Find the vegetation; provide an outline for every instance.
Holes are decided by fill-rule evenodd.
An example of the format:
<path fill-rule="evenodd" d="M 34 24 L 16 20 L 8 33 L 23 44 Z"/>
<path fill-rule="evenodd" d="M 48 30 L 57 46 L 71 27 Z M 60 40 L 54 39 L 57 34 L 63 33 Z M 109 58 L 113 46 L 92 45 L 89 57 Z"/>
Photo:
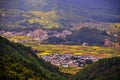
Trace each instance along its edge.
<path fill-rule="evenodd" d="M 45 41 L 46 43 L 51 44 L 58 44 L 65 43 L 65 40 L 59 37 L 51 36 L 53 37 L 50 37 L 46 40 Z"/>
<path fill-rule="evenodd" d="M 83 27 L 79 29 L 72 32 L 72 34 L 68 35 L 65 37 L 64 36 L 58 37 L 55 36 L 49 37 L 48 36 L 48 40 L 47 38 L 44 42 L 50 44 L 73 44 L 71 45 L 78 44 L 76 45 L 80 44 L 81 45 L 85 43 L 88 45 L 96 45 L 103 46 L 105 42 L 105 39 L 110 39 L 111 41 L 115 41 L 112 39 L 116 39 L 112 36 L 114 35 L 108 34 L 108 32 L 104 30 L 99 30 L 95 28 L 87 27 Z"/>
<path fill-rule="evenodd" d="M 1 58 L 0 63 L 0 79 L 5 80 L 14 80 L 12 79 L 18 80 L 16 79 L 22 80 L 26 80 L 24 79 L 31 80 L 29 79 L 40 80 L 66 80 L 66 79 L 63 75 L 63 74 L 59 72 L 58 68 L 55 68 L 57 67 L 51 65 L 50 63 L 46 63 L 45 61 L 40 58 L 40 60 L 36 55 L 34 51 L 31 51 L 33 50 L 29 47 L 26 47 L 22 45 L 17 43 L 13 43 L 9 41 L 2 37 L 0 37 L 0 60 Z"/>
<path fill-rule="evenodd" d="M 109 32 L 114 35 L 115 39 L 114 38 L 114 42 L 119 44 L 120 46 L 120 23 L 116 23 L 118 24 L 114 24 L 113 27 L 110 28 Z"/>
<path fill-rule="evenodd" d="M 57 80 L 61 79 L 66 80 L 66 79 L 64 76 L 66 75 L 62 73 L 65 73 L 70 75 L 68 76 L 71 77 L 70 74 L 74 74 L 80 70 L 78 69 L 80 68 L 61 68 L 60 66 L 60 73 L 58 69 L 59 68 L 57 68 L 49 63 L 43 62 L 45 61 L 40 58 L 40 59 L 36 56 L 35 52 L 32 51 L 30 47 L 26 47 L 20 44 L 16 43 L 12 43 L 7 40 L 4 38 L 0 37 L 0 60 L 1 58 L 0 65 L 0 78 L 3 79 L 21 79 L 19 80 L 27 79 L 31 79 L 50 80 Z M 117 50 L 110 48 L 101 47 L 95 46 L 81 46 L 59 45 L 42 45 L 33 43 L 32 45 L 34 49 L 37 49 L 39 54 L 37 54 L 38 56 L 41 55 L 47 55 L 53 53 L 72 53 L 75 55 L 89 55 L 103 57 L 109 57 L 119 55 L 119 49 Z M 104 72 L 100 74 L 101 75 L 100 80 L 102 79 L 105 80 L 111 78 L 111 76 L 109 76 L 113 74 L 113 72 L 117 74 L 115 76 L 114 74 L 112 80 L 119 80 L 117 75 L 119 75 L 119 74 L 116 69 L 120 69 L 116 67 L 120 67 L 120 66 L 115 67 L 115 64 L 118 65 L 116 61 L 120 62 L 119 61 L 120 59 L 118 58 L 111 58 L 113 59 L 109 59 L 101 60 L 89 66 L 82 70 L 82 69 L 80 69 L 81 71 L 75 75 L 72 79 L 73 80 L 75 80 L 80 79 L 85 80 L 85 78 L 88 78 L 88 80 L 100 79 L 99 78 L 94 76 L 99 76 L 99 73 L 101 70 L 101 68 L 105 67 L 105 69 L 102 69 Z M 93 71 L 94 68 L 95 73 L 91 74 L 89 71 Z M 88 70 L 87 71 L 88 74 L 85 73 L 84 70 Z M 89 73 L 92 75 L 89 76 L 91 77 L 88 77 Z M 109 73 L 109 70 L 111 70 L 111 73 Z M 80 76 L 79 78 L 79 75 L 83 75 L 85 76 Z M 114 67 L 111 67 L 111 65 L 113 66 L 114 64 Z M 104 65 L 103 63 L 104 61 Z M 85 74 L 87 75 L 84 75 Z"/>
<path fill-rule="evenodd" d="M 24 40 L 28 40 L 30 38 L 27 36 L 12 36 L 14 37 L 10 37 L 9 40 L 12 41 Z"/>
<path fill-rule="evenodd" d="M 36 29 L 42 29 L 48 31 L 48 35 L 47 40 L 43 40 L 43 43 L 49 43 L 47 44 L 41 44 L 37 42 L 30 41 L 31 37 L 25 36 L 15 36 L 9 37 L 9 40 L 14 41 L 14 42 L 11 42 L 6 39 L 0 36 L 0 79 L 3 80 L 67 80 L 66 75 L 70 77 L 77 72 L 79 72 L 71 78 L 74 80 L 119 80 L 120 70 L 120 58 L 117 56 L 120 56 L 120 48 L 119 50 L 120 44 L 120 11 L 119 0 L 91 0 L 91 2 L 88 0 L 0 0 L 0 29 L 1 33 L 5 31 L 5 32 L 10 31 L 17 32 L 26 31 L 33 31 Z M 103 59 L 83 69 L 70 67 L 66 68 L 60 67 L 58 68 L 38 57 L 46 55 L 53 54 L 56 53 L 65 54 L 69 54 L 85 56 L 92 56 L 106 58 L 108 59 Z M 62 33 L 65 29 L 72 32 L 72 34 L 64 37 L 62 36 L 59 37 L 51 36 L 51 34 Z M 109 40 L 110 47 L 103 47 L 104 39 Z M 21 42 L 28 46 L 24 46 L 18 43 L 13 43 L 16 42 Z M 86 42 L 87 46 L 80 46 Z M 68 75 L 63 74 L 67 73 Z M 32 35 L 35 36 L 37 35 Z M 52 32 L 53 29 L 53 33 Z"/>
<path fill-rule="evenodd" d="M 118 5 L 119 2 L 112 0 L 110 1 L 114 3 L 116 7 L 113 7 L 115 8 L 108 6 L 111 8 L 105 7 L 109 5 L 106 5 L 101 2 L 104 2 L 109 3 L 105 1 L 92 0 L 94 1 L 92 2 L 96 2 L 92 5 L 95 7 L 91 7 L 91 1 L 89 4 L 89 0 L 85 1 L 67 0 L 68 1 L 60 0 L 51 0 L 53 1 L 45 0 L 32 0 L 26 1 L 28 0 L 13 1 L 5 0 L 7 1 L 1 0 L 0 5 L 0 21 L 1 19 L 0 26 L 1 24 L 0 29 L 5 30 L 22 30 L 40 28 L 46 28 L 50 29 L 53 28 L 70 27 L 74 27 L 72 26 L 77 25 L 81 22 L 100 22 L 115 23 L 120 21 L 120 14 L 119 9 L 120 7 Z M 97 5 L 95 4 L 99 4 L 98 3 L 102 5 L 103 6 Z M 10 5 L 6 5 L 6 3 L 8 4 Z M 13 5 L 15 6 L 10 6 Z M 21 5 L 22 3 L 22 7 Z M 98 7 L 99 6 L 101 7 Z M 6 15 L 3 15 L 4 14 Z"/>
<path fill-rule="evenodd" d="M 1 24 L 0 29 L 5 30 L 11 30 L 18 31 L 25 30 L 29 30 L 37 28 L 43 28 L 47 29 L 56 28 L 60 28 L 61 26 L 62 25 L 57 22 L 58 20 L 57 12 L 55 11 L 50 11 L 46 12 L 40 11 L 33 11 L 25 12 L 20 10 L 12 9 L 0 9 L 0 14 L 1 18 L 0 20 L 4 20 L 1 22 L 0 22 Z M 4 15 L 4 16 L 1 15 L 5 14 Z"/>
<path fill-rule="evenodd" d="M 83 28 L 79 30 L 74 32 L 73 34 L 67 37 L 67 40 L 74 44 L 76 43 L 77 44 L 81 44 L 85 42 L 87 42 L 89 46 L 90 45 L 103 45 L 104 43 L 104 39 L 108 37 L 109 37 L 107 33 L 106 32 L 95 29 L 85 28 Z"/>
<path fill-rule="evenodd" d="M 120 50 L 116 48 L 101 47 L 97 46 L 88 46 L 74 45 L 64 45 L 60 44 L 62 45 L 58 44 L 59 45 L 53 44 L 55 45 L 51 44 L 45 44 L 47 45 L 43 44 L 33 43 L 28 43 L 25 45 L 31 46 L 38 51 L 37 54 L 38 56 L 42 56 L 47 55 L 58 53 L 63 54 L 69 54 L 69 53 L 74 55 L 89 56 L 104 57 L 105 57 L 120 56 Z"/>
<path fill-rule="evenodd" d="M 93 64 L 88 66 L 72 77 L 72 80 L 119 80 L 120 78 L 120 71 L 119 73 L 120 69 L 120 57 L 114 57 L 112 58 L 108 58 L 100 60 L 97 62 L 93 63 Z"/>
<path fill-rule="evenodd" d="M 60 26 L 57 22 L 57 17 L 58 17 L 56 13 L 56 11 L 43 12 L 39 11 L 30 11 L 30 13 L 31 13 L 38 18 L 35 18 L 28 20 L 29 24 L 33 24 L 37 23 L 41 25 L 42 25 L 43 28 L 49 28 L 47 29 L 55 28 L 59 28 Z"/>
<path fill-rule="evenodd" d="M 80 67 L 69 67 L 65 68 L 63 67 L 59 67 L 61 72 L 68 74 L 69 77 L 71 77 L 71 75 L 74 75 L 84 68 Z"/>

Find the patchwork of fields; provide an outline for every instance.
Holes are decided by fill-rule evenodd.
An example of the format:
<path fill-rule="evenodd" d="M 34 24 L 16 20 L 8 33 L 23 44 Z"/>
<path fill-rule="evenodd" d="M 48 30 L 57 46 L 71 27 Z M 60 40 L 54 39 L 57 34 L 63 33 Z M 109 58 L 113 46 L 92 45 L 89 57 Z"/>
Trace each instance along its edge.
<path fill-rule="evenodd" d="M 38 52 L 38 54 L 36 55 L 41 56 L 53 54 L 59 53 L 62 54 L 71 54 L 75 55 L 88 56 L 103 57 L 104 58 L 105 57 L 120 56 L 120 49 L 116 48 L 101 47 L 97 46 L 88 46 L 74 45 L 58 45 L 48 44 L 44 45 L 46 44 L 31 43 L 28 43 L 25 45 L 32 46 L 32 48 L 37 50 Z"/>

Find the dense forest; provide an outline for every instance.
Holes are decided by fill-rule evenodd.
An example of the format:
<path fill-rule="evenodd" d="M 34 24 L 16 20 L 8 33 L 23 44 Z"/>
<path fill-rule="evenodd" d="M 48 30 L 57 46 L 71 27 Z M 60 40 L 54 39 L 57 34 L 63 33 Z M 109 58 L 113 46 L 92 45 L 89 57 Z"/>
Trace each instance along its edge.
<path fill-rule="evenodd" d="M 43 60 L 38 58 L 35 53 L 30 47 L 26 47 L 22 45 L 17 43 L 13 43 L 2 37 L 0 37 L 0 79 L 3 80 L 30 80 L 28 79 L 39 80 L 66 80 L 66 79 L 63 75 L 63 74 L 59 72 L 58 68 L 54 66 L 49 63 L 48 63 Z"/>

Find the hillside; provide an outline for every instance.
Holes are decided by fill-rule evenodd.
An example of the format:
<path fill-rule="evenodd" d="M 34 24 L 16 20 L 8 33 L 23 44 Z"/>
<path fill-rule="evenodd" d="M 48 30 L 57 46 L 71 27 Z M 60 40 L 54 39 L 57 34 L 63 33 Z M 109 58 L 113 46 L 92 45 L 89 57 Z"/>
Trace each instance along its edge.
<path fill-rule="evenodd" d="M 99 61 L 94 63 L 94 64 L 88 66 L 72 77 L 72 80 L 119 80 L 120 78 L 119 74 L 120 76 L 120 57 L 114 57 L 112 58 L 105 59 L 99 60 Z"/>
<path fill-rule="evenodd" d="M 32 11 L 26 12 L 21 10 L 13 9 L 0 9 L 0 22 L 1 20 L 0 25 L 0 30 L 11 30 L 18 31 L 27 30 L 31 30 L 39 28 L 49 28 L 47 29 L 56 28 L 60 28 L 61 26 L 62 25 L 57 22 L 58 21 L 57 17 L 58 19 L 57 12 L 55 11 L 50 11 L 46 12 L 40 11 Z"/>
<path fill-rule="evenodd" d="M 9 29 L 7 30 L 25 29 L 44 28 L 54 28 L 69 27 L 80 23 L 81 22 L 98 22 L 115 23 L 119 23 L 120 21 L 120 14 L 119 0 L 113 0 L 107 1 L 109 0 L 104 1 L 94 0 L 91 1 L 87 0 L 83 1 L 83 0 L 46 0 L 22 0 L 18 1 L 14 0 L 1 0 L 0 3 L 0 19 L 2 27 L 1 29 L 6 29 L 3 27 L 7 27 Z M 4 13 L 6 15 L 2 17 L 1 17 Z M 15 28 L 10 28 L 13 27 Z M 21 5 L 22 3 L 22 7 Z"/>
<path fill-rule="evenodd" d="M 95 29 L 93 28 L 84 27 L 80 29 L 72 32 L 73 33 L 65 37 L 58 37 L 52 36 L 54 37 L 49 37 L 45 42 L 49 44 L 51 43 L 54 44 L 62 44 L 60 43 L 67 44 L 77 44 L 75 45 L 86 43 L 89 45 L 104 45 L 104 41 L 106 38 L 110 39 L 113 37 L 111 36 L 104 31 Z"/>
<path fill-rule="evenodd" d="M 80 28 L 82 29 L 75 31 L 77 32 L 73 32 L 73 34 L 68 36 L 67 35 L 67 40 L 74 44 L 74 43 L 77 44 L 81 44 L 85 42 L 86 42 L 90 45 L 103 45 L 104 43 L 105 38 L 110 38 L 110 37 L 106 32 L 95 29 L 85 28 Z"/>
<path fill-rule="evenodd" d="M 120 0 L 0 0 L 0 80 L 120 80 L 120 50 Z M 84 58 L 88 59 L 91 57 L 96 57 L 95 63 L 88 65 Z M 65 68 L 64 65 L 68 65 L 68 68 Z M 49 56 L 46 58 L 41 58 L 44 56 Z M 61 65 L 56 67 L 54 64 Z M 81 62 L 85 62 L 84 63 L 82 67 Z M 75 60 L 74 58 L 79 58 Z M 58 54 L 57 56 L 54 54 Z M 77 66 L 78 67 L 72 67 Z"/>
<path fill-rule="evenodd" d="M 29 80 L 29 79 L 38 80 L 65 80 L 67 79 L 63 76 L 62 76 L 63 74 L 59 72 L 59 71 L 56 67 L 51 65 L 51 64 L 46 62 L 41 59 L 38 59 L 38 58 L 35 53 L 36 52 L 32 51 L 30 47 L 26 47 L 22 45 L 17 43 L 13 43 L 2 37 L 0 37 L 0 60 L 1 58 L 0 63 L 0 79 L 3 80 L 26 80 L 24 79 Z"/>
<path fill-rule="evenodd" d="M 54 0 L 48 1 L 50 0 L 22 0 L 18 1 L 14 0 L 2 0 L 0 1 L 2 5 L 0 7 L 13 8 L 19 9 L 28 10 L 34 9 L 39 10 L 45 7 L 47 6 L 45 5 L 47 5 L 51 3 L 55 4 L 54 5 L 50 5 L 52 6 L 47 8 L 49 8 L 53 7 L 56 3 L 57 4 L 63 3 L 68 4 L 66 3 L 70 4 L 73 4 L 75 6 L 76 3 L 76 6 L 83 6 L 95 8 L 95 7 L 98 8 L 113 9 L 119 9 L 120 8 L 119 4 L 119 0 L 109 0 L 103 1 L 105 0 L 98 1 L 100 0 L 94 0 L 88 1 L 90 0 L 83 0 L 85 1 L 81 0 L 64 0 L 66 1 L 62 0 Z M 10 4 L 7 5 L 3 5 L 7 3 L 8 3 Z M 10 5 L 13 4 L 17 4 L 13 6 Z M 23 4 L 23 6 L 20 5 Z M 31 4 L 33 5 L 28 5 Z"/>

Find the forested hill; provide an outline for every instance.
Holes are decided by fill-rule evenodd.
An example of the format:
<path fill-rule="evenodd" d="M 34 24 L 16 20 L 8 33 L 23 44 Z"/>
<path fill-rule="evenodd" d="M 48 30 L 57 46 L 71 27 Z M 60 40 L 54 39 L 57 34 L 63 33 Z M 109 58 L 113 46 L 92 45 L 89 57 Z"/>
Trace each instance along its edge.
<path fill-rule="evenodd" d="M 32 28 L 32 29 L 37 27 L 38 29 L 38 25 L 41 29 L 41 27 L 48 28 L 55 28 L 68 27 L 79 24 L 81 22 L 100 22 L 113 23 L 120 22 L 120 7 L 119 5 L 120 1 L 118 0 L 80 0 L 0 0 L 0 25 L 3 27 L 0 27 L 0 29 L 4 30 L 4 27 L 10 27 L 8 28 L 15 27 L 11 29 L 14 30 L 17 28 L 21 29 Z"/>
<path fill-rule="evenodd" d="M 120 80 L 120 75 L 119 77 L 120 73 L 120 57 L 115 57 L 106 59 L 98 60 L 100 61 L 93 63 L 95 64 L 90 65 L 82 70 L 78 73 L 72 77 L 72 80 Z"/>
<path fill-rule="evenodd" d="M 41 59 L 38 59 L 36 55 L 31 49 L 30 47 L 26 47 L 22 45 L 17 43 L 13 43 L 2 37 L 0 37 L 0 79 L 3 80 L 30 80 L 28 79 L 37 80 L 65 80 L 67 79 L 63 76 L 62 76 L 63 74 L 59 72 L 59 70 L 54 66 L 53 66 L 49 63 L 45 62 Z"/>

